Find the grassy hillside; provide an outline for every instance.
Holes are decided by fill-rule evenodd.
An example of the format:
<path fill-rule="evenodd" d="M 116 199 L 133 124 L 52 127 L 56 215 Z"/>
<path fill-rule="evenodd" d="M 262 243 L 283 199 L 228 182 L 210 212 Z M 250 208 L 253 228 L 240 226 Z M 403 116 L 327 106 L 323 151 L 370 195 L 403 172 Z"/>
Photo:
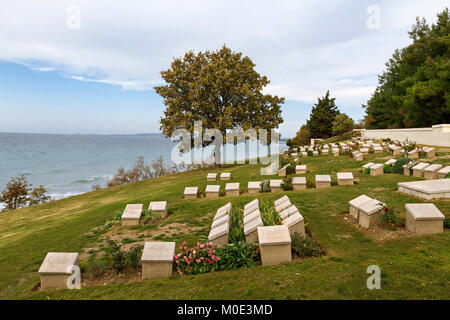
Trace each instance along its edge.
<path fill-rule="evenodd" d="M 300 159 L 308 167 L 307 179 L 313 181 L 314 174 L 331 174 L 335 182 L 336 172 L 351 171 L 359 181 L 357 185 L 256 195 L 262 201 L 272 201 L 286 194 L 304 215 L 308 230 L 327 252 L 325 257 L 298 260 L 280 266 L 245 269 L 194 276 L 178 276 L 166 279 L 146 281 L 121 281 L 113 284 L 92 286 L 81 289 L 41 292 L 33 290 L 39 282 L 37 271 L 47 252 L 81 252 L 83 259 L 96 252 L 107 233 L 101 230 L 104 222 L 128 203 L 143 203 L 146 208 L 150 201 L 167 200 L 169 205 L 169 217 L 157 226 L 135 228 L 133 241 L 140 243 L 151 239 L 176 241 L 178 246 L 185 240 L 192 244 L 207 235 L 215 210 L 229 201 L 240 207 L 255 198 L 244 194 L 239 197 L 222 197 L 217 200 L 198 199 L 193 201 L 181 200 L 185 186 L 199 186 L 203 191 L 207 184 L 206 173 L 217 170 L 199 170 L 97 191 L 31 208 L 0 214 L 0 298 L 20 299 L 255 299 L 449 299 L 448 283 L 450 283 L 450 232 L 429 236 L 401 236 L 383 241 L 375 234 L 362 230 L 350 222 L 344 213 L 349 211 L 348 201 L 362 194 L 373 197 L 404 213 L 405 203 L 418 203 L 424 201 L 395 192 L 398 182 L 415 180 L 415 178 L 392 174 L 376 177 L 361 174 L 362 163 L 354 162 L 347 157 L 318 156 Z M 262 181 L 258 165 L 242 165 L 216 171 L 231 171 L 234 182 L 241 182 L 241 190 L 246 191 L 247 181 Z M 366 270 L 369 265 L 379 265 L 382 271 L 382 290 L 369 291 L 366 286 Z M 450 217 L 450 200 L 433 201 L 446 216 Z M 440 157 L 436 162 L 449 164 L 450 150 L 438 150 Z M 122 241 L 121 233 L 128 231 L 120 227 L 113 230 Z M 369 155 L 372 161 L 378 157 L 388 159 L 388 155 Z M 225 182 L 217 182 L 224 190 Z"/>

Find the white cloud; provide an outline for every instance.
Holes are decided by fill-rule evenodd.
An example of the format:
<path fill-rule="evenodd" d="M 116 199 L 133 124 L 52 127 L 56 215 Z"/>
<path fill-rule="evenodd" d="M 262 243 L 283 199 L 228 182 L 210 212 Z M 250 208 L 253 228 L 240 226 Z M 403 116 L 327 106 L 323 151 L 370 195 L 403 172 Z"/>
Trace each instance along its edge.
<path fill-rule="evenodd" d="M 38 71 L 57 71 L 65 76 L 82 81 L 93 81 L 119 86 L 127 90 L 148 90 L 161 81 L 159 72 L 168 68 L 173 57 L 182 55 L 188 50 L 216 49 L 225 43 L 233 49 L 250 56 L 257 65 L 257 70 L 271 78 L 271 86 L 266 90 L 293 100 L 314 102 L 329 89 L 340 105 L 356 107 L 366 102 L 377 83 L 377 75 L 384 69 L 384 64 L 395 48 L 402 47 L 409 43 L 407 32 L 417 16 L 424 16 L 432 20 L 438 11 L 442 10 L 448 2 L 439 0 L 430 2 L 389 0 L 377 1 L 259 1 L 211 1 L 207 0 L 185 1 L 87 1 L 49 1 L 45 2 L 18 0 L 0 3 L 0 60 L 12 61 L 26 64 Z M 374 4 L 381 7 L 381 30 L 370 30 L 366 28 L 367 7 Z M 74 4 L 80 8 L 81 28 L 73 30 L 67 28 L 68 14 L 66 8 Z"/>

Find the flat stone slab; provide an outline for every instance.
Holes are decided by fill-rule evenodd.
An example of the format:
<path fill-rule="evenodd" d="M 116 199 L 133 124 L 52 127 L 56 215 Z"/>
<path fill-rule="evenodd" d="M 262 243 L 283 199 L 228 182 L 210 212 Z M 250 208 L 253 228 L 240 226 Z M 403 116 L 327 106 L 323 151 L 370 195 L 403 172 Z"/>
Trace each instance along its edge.
<path fill-rule="evenodd" d="M 257 199 L 255 199 L 244 206 L 244 210 L 251 208 L 256 206 L 259 207 L 259 200 Z"/>
<path fill-rule="evenodd" d="M 198 191 L 198 187 L 186 187 L 184 191 L 184 195 L 197 195 Z"/>
<path fill-rule="evenodd" d="M 207 175 L 207 179 L 210 180 L 216 180 L 217 178 L 217 173 L 208 173 Z"/>
<path fill-rule="evenodd" d="M 375 164 L 370 167 L 371 171 L 372 169 L 375 170 L 379 169 L 384 168 L 384 164 Z"/>
<path fill-rule="evenodd" d="M 365 195 L 362 195 L 358 197 L 350 201 L 349 200 L 349 205 L 355 207 L 355 208 L 359 208 L 362 204 L 371 200 L 373 200 L 373 199 Z"/>
<path fill-rule="evenodd" d="M 316 182 L 327 182 L 331 183 L 331 176 L 329 175 L 316 175 L 315 178 L 316 178 Z"/>
<path fill-rule="evenodd" d="M 231 173 L 221 173 L 220 178 L 221 179 L 230 179 L 231 177 Z"/>
<path fill-rule="evenodd" d="M 419 197 L 420 198 L 428 200 L 435 199 L 439 199 L 450 198 L 450 179 L 440 179 L 436 180 L 416 181 L 410 182 L 406 182 L 398 183 L 398 191 L 404 193 Z"/>
<path fill-rule="evenodd" d="M 370 162 L 368 163 L 363 166 L 363 169 L 367 169 L 376 164 L 372 162 Z"/>
<path fill-rule="evenodd" d="M 411 169 L 416 170 L 423 170 L 427 168 L 427 167 L 431 165 L 428 163 L 427 163 L 422 162 L 418 164 Z"/>
<path fill-rule="evenodd" d="M 391 159 L 387 161 L 386 160 L 385 165 L 386 165 L 390 166 L 394 164 L 395 164 L 396 160 L 395 159 Z"/>
<path fill-rule="evenodd" d="M 289 201 L 290 203 L 290 200 L 288 196 L 286 195 L 282 197 L 281 198 L 274 201 L 274 205 L 277 206 L 282 203 L 286 201 Z"/>
<path fill-rule="evenodd" d="M 439 220 L 443 220 L 446 218 L 434 204 L 406 204 L 405 207 L 406 209 L 416 221 L 426 221 Z"/>
<path fill-rule="evenodd" d="M 449 172 L 450 174 L 450 166 L 447 166 L 438 171 L 439 176 L 440 175 L 444 175 L 444 176 L 448 174 Z"/>
<path fill-rule="evenodd" d="M 212 221 L 214 222 L 211 225 L 211 229 L 217 228 L 217 227 L 222 225 L 223 224 L 229 224 L 230 215 L 226 215 L 222 217 Z"/>
<path fill-rule="evenodd" d="M 371 200 L 361 204 L 358 208 L 361 212 L 369 216 L 377 213 L 383 208 L 384 204 L 380 202 L 381 201 L 375 199 L 371 199 Z"/>
<path fill-rule="evenodd" d="M 175 242 L 145 242 L 143 251 L 141 261 L 146 262 L 172 262 L 175 249 Z"/>
<path fill-rule="evenodd" d="M 258 227 L 262 227 L 264 225 L 262 220 L 260 216 L 259 218 L 249 221 L 249 223 L 244 225 L 244 232 L 246 236 L 257 230 Z"/>
<path fill-rule="evenodd" d="M 222 224 L 215 228 L 211 229 L 211 230 L 208 237 L 209 240 L 212 241 L 228 234 L 229 232 L 229 224 Z"/>
<path fill-rule="evenodd" d="M 71 267 L 78 264 L 79 253 L 63 253 L 49 252 L 46 256 L 38 271 L 39 274 L 56 275 L 67 275 L 71 274 Z"/>
<path fill-rule="evenodd" d="M 283 181 L 282 180 L 274 179 L 275 180 L 270 180 L 270 187 L 273 188 L 280 188 Z"/>
<path fill-rule="evenodd" d="M 283 220 L 284 220 L 291 215 L 295 214 L 295 213 L 299 212 L 296 206 L 292 205 L 291 206 L 284 210 L 279 213 L 279 217 Z"/>
<path fill-rule="evenodd" d="M 354 178 L 353 179 L 353 174 L 350 172 L 343 172 L 341 173 L 337 173 L 337 176 L 338 180 L 353 180 Z"/>
<path fill-rule="evenodd" d="M 307 166 L 305 165 L 297 165 L 296 167 L 296 171 L 305 171 L 307 170 Z"/>
<path fill-rule="evenodd" d="M 279 213 L 288 208 L 292 205 L 291 201 L 289 199 L 286 201 L 282 202 L 279 204 L 275 206 L 275 211 Z"/>
<path fill-rule="evenodd" d="M 124 220 L 139 220 L 141 216 L 143 208 L 143 204 L 128 204 L 125 209 L 123 213 L 121 218 Z"/>
<path fill-rule="evenodd" d="M 206 193 L 219 193 L 220 189 L 220 185 L 207 185 L 206 189 Z"/>
<path fill-rule="evenodd" d="M 258 208 L 252 212 L 251 213 L 244 216 L 244 225 L 246 225 L 250 223 L 251 221 L 256 219 L 261 218 L 261 214 Z"/>
<path fill-rule="evenodd" d="M 289 216 L 285 219 L 284 218 L 283 224 L 290 228 L 298 223 L 302 221 L 304 221 L 304 217 L 298 212 L 295 213 Z"/>
<path fill-rule="evenodd" d="M 150 202 L 149 208 L 153 211 L 166 211 L 167 209 L 167 201 L 153 201 L 155 202 Z"/>
<path fill-rule="evenodd" d="M 279 226 L 275 226 L 259 227 L 258 230 L 258 235 L 259 245 L 263 247 L 266 246 L 273 246 L 291 244 L 291 239 L 288 228 L 284 224 Z"/>
<path fill-rule="evenodd" d="M 232 205 L 231 203 L 227 203 L 227 204 L 221 207 L 216 211 L 216 216 L 215 214 L 214 220 L 218 219 L 226 215 L 229 215 L 232 211 Z"/>
<path fill-rule="evenodd" d="M 261 182 L 248 182 L 248 189 L 260 189 L 261 187 Z"/>
<path fill-rule="evenodd" d="M 434 164 L 432 165 L 431 165 L 424 169 L 425 172 L 435 172 L 441 169 L 442 169 L 443 165 L 441 164 Z"/>
<path fill-rule="evenodd" d="M 226 186 L 225 190 L 228 191 L 239 191 L 240 183 L 227 183 Z"/>
<path fill-rule="evenodd" d="M 295 185 L 306 185 L 306 177 L 293 177 L 292 180 L 292 184 Z"/>

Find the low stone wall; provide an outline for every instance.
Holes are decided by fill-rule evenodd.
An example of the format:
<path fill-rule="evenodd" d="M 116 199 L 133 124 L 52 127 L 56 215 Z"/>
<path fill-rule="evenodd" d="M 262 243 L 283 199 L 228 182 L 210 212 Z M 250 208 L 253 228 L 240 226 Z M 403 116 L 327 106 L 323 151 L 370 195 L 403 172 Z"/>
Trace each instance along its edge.
<path fill-rule="evenodd" d="M 419 128 L 397 129 L 389 129 L 371 130 L 361 129 L 361 137 L 364 139 L 385 139 L 389 138 L 395 141 L 403 141 L 407 139 L 414 141 L 419 144 L 426 145 L 441 146 L 445 146 L 450 147 L 450 124 L 443 124 L 439 125 L 436 125 L 431 128 Z"/>

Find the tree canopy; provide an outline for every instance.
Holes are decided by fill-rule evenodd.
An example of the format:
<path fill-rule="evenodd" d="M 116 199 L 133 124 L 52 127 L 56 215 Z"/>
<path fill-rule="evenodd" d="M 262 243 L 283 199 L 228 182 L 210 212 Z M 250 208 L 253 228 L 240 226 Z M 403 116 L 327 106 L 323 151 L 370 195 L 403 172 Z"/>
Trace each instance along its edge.
<path fill-rule="evenodd" d="M 332 136 L 332 132 L 333 124 L 337 115 L 339 114 L 339 110 L 335 104 L 335 98 L 331 98 L 328 90 L 326 94 L 323 98 L 318 98 L 318 102 L 316 103 L 312 109 L 309 120 L 307 120 L 306 126 L 309 133 L 312 138 L 328 138 Z"/>
<path fill-rule="evenodd" d="M 276 129 L 283 121 L 281 114 L 281 106 L 284 102 L 284 98 L 261 93 L 270 82 L 266 76 L 262 76 L 254 70 L 255 65 L 250 58 L 223 46 L 220 50 L 200 52 L 196 54 L 192 51 L 187 52 L 183 58 L 175 58 L 171 64 L 171 68 L 160 73 L 166 84 L 155 88 L 156 92 L 163 97 L 166 108 L 160 121 L 163 134 L 170 138 L 177 129 L 186 129 L 194 135 L 194 121 L 201 121 L 203 129 L 218 129 L 225 139 L 227 129 Z M 203 141 L 202 146 L 208 146 L 212 141 Z"/>
<path fill-rule="evenodd" d="M 310 135 L 306 127 L 306 125 L 303 125 L 297 133 L 295 137 L 291 139 L 290 139 L 285 143 L 291 148 L 296 148 L 300 146 L 309 145 L 310 143 Z"/>
<path fill-rule="evenodd" d="M 333 136 L 337 136 L 349 132 L 353 130 L 355 124 L 353 119 L 350 118 L 347 114 L 343 113 L 337 115 L 333 124 L 332 130 Z"/>
<path fill-rule="evenodd" d="M 415 24 L 409 34 L 414 43 L 403 49 L 396 51 L 386 64 L 386 70 L 379 78 L 379 84 L 366 106 L 366 124 L 368 128 L 389 128 L 422 127 L 450 122 L 450 18 L 448 8 L 437 15 L 437 22 L 431 26 L 427 24 L 426 20 L 417 18 Z"/>

